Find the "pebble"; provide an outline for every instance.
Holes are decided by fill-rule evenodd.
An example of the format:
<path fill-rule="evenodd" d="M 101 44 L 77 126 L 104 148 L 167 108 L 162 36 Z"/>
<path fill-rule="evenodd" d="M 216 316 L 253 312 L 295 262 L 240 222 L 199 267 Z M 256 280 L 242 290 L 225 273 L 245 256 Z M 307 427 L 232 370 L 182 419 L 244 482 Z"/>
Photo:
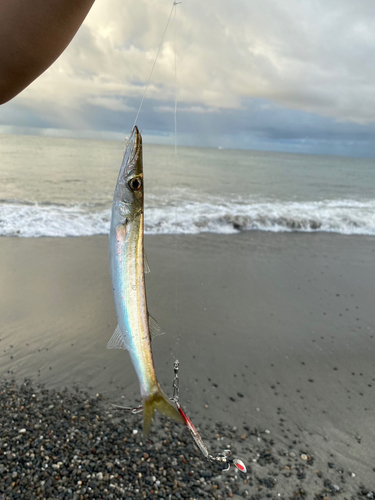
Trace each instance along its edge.
<path fill-rule="evenodd" d="M 244 429 L 222 424 L 206 424 L 200 431 L 211 453 L 216 456 L 225 449 L 232 449 L 233 456 L 243 460 L 249 471 L 243 475 L 233 465 L 228 472 L 223 472 L 220 463 L 206 461 L 194 444 L 187 430 L 166 419 L 157 418 L 146 441 L 137 428 L 142 424 L 140 415 L 124 415 L 120 412 L 109 413 L 110 404 L 103 395 L 90 396 L 80 390 L 56 392 L 27 381 L 19 386 L 9 381 L 2 381 L 0 387 L 0 500 L 69 499 L 75 500 L 98 499 L 116 500 L 121 499 L 136 500 L 144 498 L 168 499 L 173 498 L 197 500 L 206 498 L 217 500 L 228 498 L 253 498 L 258 500 L 274 498 L 276 486 L 285 498 L 323 498 L 328 493 L 341 495 L 344 489 L 340 482 L 343 472 L 339 466 L 329 467 L 330 477 L 316 473 L 316 468 L 312 466 L 312 451 L 306 446 L 303 454 L 288 441 L 289 449 L 282 451 L 277 438 L 270 439 L 271 430 L 250 429 L 250 425 L 244 425 Z M 360 490 L 354 473 L 344 471 L 347 477 L 353 477 L 345 483 L 346 495 L 351 487 L 352 497 L 374 498 L 372 490 L 362 485 Z M 303 461 L 293 460 L 298 455 Z M 326 468 L 320 463 L 319 470 Z"/>

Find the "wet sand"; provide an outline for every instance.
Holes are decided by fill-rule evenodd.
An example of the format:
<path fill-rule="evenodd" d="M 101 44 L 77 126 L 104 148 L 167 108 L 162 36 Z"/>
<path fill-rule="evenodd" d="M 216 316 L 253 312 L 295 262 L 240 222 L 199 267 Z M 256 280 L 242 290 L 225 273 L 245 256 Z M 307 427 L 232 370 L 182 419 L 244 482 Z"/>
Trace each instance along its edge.
<path fill-rule="evenodd" d="M 258 430 L 263 436 L 265 429 L 276 453 L 288 453 L 292 447 L 297 460 L 306 454 L 314 456 L 313 468 L 330 478 L 331 473 L 340 489 L 326 494 L 347 498 L 375 487 L 374 416 L 375 403 L 374 334 L 375 319 L 374 314 L 375 250 L 373 238 L 323 234 L 277 234 L 250 232 L 236 235 L 150 236 L 145 240 L 151 270 L 147 283 L 149 309 L 168 333 L 152 341 L 158 377 L 166 392 L 172 385 L 174 357 L 180 360 L 181 401 L 195 423 L 214 428 L 217 423 L 238 428 L 238 455 L 252 465 L 254 475 L 266 472 L 267 463 L 260 464 L 255 445 L 240 437 Z M 109 401 L 137 405 L 139 401 L 138 383 L 127 352 L 107 351 L 105 347 L 116 325 L 108 268 L 108 240 L 104 237 L 39 239 L 0 238 L 0 262 L 1 374 L 21 382 L 25 376 L 57 389 L 78 387 L 106 395 Z M 321 494 L 323 480 L 299 479 L 310 494 Z M 293 475 L 287 482 L 283 474 L 282 494 L 293 494 L 297 479 Z M 249 494 L 255 494 L 259 485 L 254 485 Z M 269 490 L 277 497 L 275 486 Z"/>

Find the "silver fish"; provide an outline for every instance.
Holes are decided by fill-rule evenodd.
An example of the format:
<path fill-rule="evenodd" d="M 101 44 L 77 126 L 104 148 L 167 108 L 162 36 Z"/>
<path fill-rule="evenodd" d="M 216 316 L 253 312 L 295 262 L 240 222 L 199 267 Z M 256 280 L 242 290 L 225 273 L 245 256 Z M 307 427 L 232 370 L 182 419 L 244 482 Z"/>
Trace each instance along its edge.
<path fill-rule="evenodd" d="M 148 270 L 148 266 L 144 251 L 144 193 L 142 147 L 142 139 L 137 127 L 134 128 L 128 141 L 115 190 L 113 202 L 110 232 L 110 261 L 112 286 L 118 322 L 118 326 L 108 344 L 108 348 L 119 348 L 128 350 L 139 380 L 142 399 L 144 420 L 143 427 L 144 435 L 148 433 L 155 409 L 183 424 L 183 418 L 161 389 L 156 377 L 151 347 L 151 336 L 163 333 L 161 327 L 149 314 L 147 306 L 145 283 L 145 274 Z"/>

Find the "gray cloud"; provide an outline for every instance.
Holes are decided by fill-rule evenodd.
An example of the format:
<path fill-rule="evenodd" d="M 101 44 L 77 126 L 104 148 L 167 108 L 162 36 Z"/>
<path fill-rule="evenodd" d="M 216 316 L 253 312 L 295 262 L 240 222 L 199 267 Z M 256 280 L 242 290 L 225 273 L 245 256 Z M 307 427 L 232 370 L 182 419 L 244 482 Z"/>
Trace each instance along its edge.
<path fill-rule="evenodd" d="M 375 49 L 375 4 L 369 0 L 354 2 L 350 0 L 288 0 L 265 0 L 261 2 L 212 0 L 207 1 L 189 0 L 177 7 L 176 22 L 173 15 L 148 91 L 140 119 L 150 134 L 170 134 L 172 130 L 175 88 L 174 51 L 176 46 L 179 107 L 178 122 L 183 142 L 196 141 L 201 145 L 216 145 L 222 142 L 231 147 L 289 147 L 293 150 L 314 147 L 318 153 L 320 146 L 330 144 L 334 153 L 339 140 L 342 151 L 358 153 L 360 143 L 369 154 L 375 154 L 367 142 L 374 132 L 375 100 L 375 67 L 372 63 Z M 0 120 L 3 126 L 37 127 L 50 129 L 79 130 L 117 134 L 128 130 L 134 120 L 161 38 L 171 7 L 171 2 L 97 0 L 85 23 L 67 50 L 51 68 L 11 103 L 0 108 Z"/>

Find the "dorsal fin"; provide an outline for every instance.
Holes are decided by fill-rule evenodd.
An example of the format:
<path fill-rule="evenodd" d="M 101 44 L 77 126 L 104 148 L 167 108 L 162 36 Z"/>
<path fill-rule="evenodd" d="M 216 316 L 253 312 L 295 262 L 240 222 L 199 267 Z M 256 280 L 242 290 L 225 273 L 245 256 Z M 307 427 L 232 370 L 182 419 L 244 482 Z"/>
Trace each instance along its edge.
<path fill-rule="evenodd" d="M 164 334 L 165 332 L 164 330 L 156 320 L 149 314 L 149 330 L 151 338 L 151 339 L 155 337 L 156 336 Z"/>
<path fill-rule="evenodd" d="M 150 271 L 150 269 L 147 257 L 145 250 L 144 251 L 144 273 L 149 273 Z"/>

